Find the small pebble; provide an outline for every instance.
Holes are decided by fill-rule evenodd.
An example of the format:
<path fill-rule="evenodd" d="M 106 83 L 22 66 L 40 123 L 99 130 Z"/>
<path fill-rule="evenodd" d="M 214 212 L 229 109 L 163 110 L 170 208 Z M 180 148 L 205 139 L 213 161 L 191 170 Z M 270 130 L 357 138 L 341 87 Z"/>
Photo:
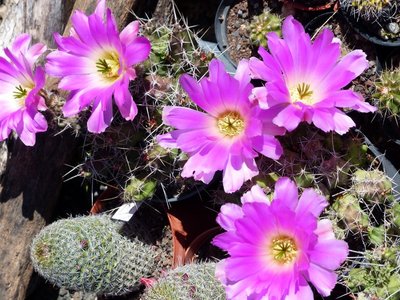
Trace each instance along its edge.
<path fill-rule="evenodd" d="M 400 31 L 400 27 L 398 23 L 392 22 L 387 25 L 387 30 L 392 33 L 394 34 L 398 34 Z"/>

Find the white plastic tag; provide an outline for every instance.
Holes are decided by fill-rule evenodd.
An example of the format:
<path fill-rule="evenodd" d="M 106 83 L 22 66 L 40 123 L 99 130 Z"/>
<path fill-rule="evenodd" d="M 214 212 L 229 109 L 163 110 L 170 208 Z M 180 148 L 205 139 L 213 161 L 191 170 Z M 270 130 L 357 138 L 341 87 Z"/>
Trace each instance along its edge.
<path fill-rule="evenodd" d="M 124 204 L 120 207 L 119 208 L 112 217 L 112 219 L 119 220 L 127 222 L 129 221 L 138 209 L 142 203 L 143 202 L 137 202 L 139 203 L 133 202 L 132 203 L 128 203 Z"/>

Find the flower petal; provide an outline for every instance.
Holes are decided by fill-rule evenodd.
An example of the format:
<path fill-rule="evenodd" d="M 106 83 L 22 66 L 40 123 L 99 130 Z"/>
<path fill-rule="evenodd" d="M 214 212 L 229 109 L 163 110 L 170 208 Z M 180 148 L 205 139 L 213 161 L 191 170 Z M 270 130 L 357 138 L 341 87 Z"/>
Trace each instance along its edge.
<path fill-rule="evenodd" d="M 275 185 L 274 200 L 279 199 L 279 202 L 282 203 L 293 210 L 297 207 L 298 201 L 298 190 L 296 185 L 293 181 L 286 177 L 283 177 L 279 178 Z"/>

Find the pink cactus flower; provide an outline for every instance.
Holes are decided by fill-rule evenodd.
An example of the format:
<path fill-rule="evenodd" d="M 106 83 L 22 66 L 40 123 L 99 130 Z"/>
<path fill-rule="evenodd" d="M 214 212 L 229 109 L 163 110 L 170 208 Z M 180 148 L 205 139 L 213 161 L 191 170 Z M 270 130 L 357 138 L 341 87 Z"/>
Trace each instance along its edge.
<path fill-rule="evenodd" d="M 272 32 L 267 35 L 269 53 L 262 47 L 258 48 L 262 60 L 251 58 L 249 64 L 253 77 L 267 81 L 265 86 L 253 90 L 253 98 L 258 101 L 261 108 L 279 108 L 280 110 L 273 120 L 274 124 L 285 127 L 289 131 L 294 130 L 300 122 L 305 121 L 313 124 L 325 132 L 334 131 L 340 134 L 344 134 L 355 124 L 351 118 L 337 108 L 350 108 L 362 112 L 374 112 L 376 108 L 366 103 L 361 95 L 351 90 L 342 89 L 364 71 L 368 66 L 365 53 L 360 50 L 351 51 L 340 60 L 340 44 L 331 31 L 325 28 L 311 44 L 310 36 L 306 34 L 302 25 L 291 16 L 284 20 L 282 29 L 283 39 L 279 38 L 277 34 Z"/>
<path fill-rule="evenodd" d="M 27 34 L 22 34 L 15 39 L 10 48 L 4 48 L 4 55 L 0 56 L 0 141 L 4 140 L 8 137 L 12 130 L 16 132 L 23 143 L 28 146 L 33 146 L 36 141 L 36 132 L 43 132 L 47 130 L 47 122 L 44 116 L 38 110 L 46 110 L 45 100 L 41 97 L 40 92 L 45 83 L 45 73 L 42 67 L 35 67 L 35 63 L 39 56 L 46 51 L 46 46 L 39 43 L 30 47 L 31 37 Z"/>
<path fill-rule="evenodd" d="M 226 192 L 230 193 L 238 190 L 246 180 L 250 179 L 259 173 L 254 159 L 260 153 L 268 157 L 275 159 L 279 158 L 282 152 L 280 144 L 273 135 L 282 134 L 284 130 L 272 124 L 269 116 L 272 112 L 261 110 L 258 106 L 251 103 L 248 99 L 253 87 L 250 83 L 250 77 L 246 61 L 241 62 L 234 77 L 229 75 L 220 61 L 215 59 L 210 62 L 209 69 L 210 77 L 201 79 L 199 83 L 189 75 L 183 75 L 180 79 L 180 83 L 190 97 L 204 112 L 182 107 L 164 107 L 163 116 L 164 123 L 178 129 L 158 137 L 159 142 L 163 147 L 179 148 L 188 154 L 189 158 L 183 168 L 182 177 L 193 177 L 206 183 L 210 182 L 216 171 L 223 170 L 223 185 Z"/>
<path fill-rule="evenodd" d="M 225 287 L 227 299 L 235 299 L 304 300 L 314 299 L 309 283 L 311 283 L 322 296 L 329 296 L 337 281 L 337 274 L 334 272 L 346 258 L 348 254 L 348 246 L 346 242 L 335 239 L 330 220 L 318 220 L 319 215 L 328 204 L 326 199 L 311 189 L 306 189 L 299 199 L 296 183 L 287 178 L 282 178 L 277 181 L 272 201 L 270 201 L 259 186 L 253 187 L 251 191 L 242 197 L 242 206 L 231 204 L 224 204 L 216 220 L 226 232 L 215 237 L 212 243 L 227 251 L 230 257 L 219 262 L 215 274 Z"/>
<path fill-rule="evenodd" d="M 145 37 L 138 37 L 139 25 L 137 21 L 131 23 L 119 34 L 115 20 L 110 9 L 105 8 L 105 0 L 100 0 L 93 15 L 87 16 L 79 11 L 75 11 L 72 17 L 72 25 L 71 36 L 63 37 L 56 33 L 55 38 L 59 50 L 53 52 L 47 56 L 46 72 L 51 75 L 62 78 L 58 87 L 71 92 L 63 109 L 64 116 L 75 115 L 92 104 L 92 113 L 88 121 L 88 131 L 96 133 L 103 132 L 110 124 L 113 118 L 112 99 L 114 99 L 122 116 L 127 120 L 133 120 L 137 113 L 137 107 L 129 91 L 129 81 L 136 79 L 134 65 L 147 59 L 150 51 L 150 42 Z"/>

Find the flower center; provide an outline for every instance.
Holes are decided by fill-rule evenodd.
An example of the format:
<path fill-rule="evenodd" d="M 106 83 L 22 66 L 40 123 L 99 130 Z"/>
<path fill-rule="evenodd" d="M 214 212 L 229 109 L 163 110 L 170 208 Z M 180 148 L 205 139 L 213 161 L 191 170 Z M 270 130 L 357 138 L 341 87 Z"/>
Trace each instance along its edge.
<path fill-rule="evenodd" d="M 221 133 L 226 136 L 233 137 L 238 135 L 243 132 L 244 128 L 244 121 L 241 116 L 238 112 L 230 111 L 223 114 L 219 117 L 218 118 L 217 122 L 218 128 L 220 132 Z"/>
<path fill-rule="evenodd" d="M 22 107 L 25 105 L 25 99 L 28 93 L 27 89 L 23 88 L 20 84 L 19 86 L 15 87 L 15 91 L 14 89 L 13 94 L 14 100 L 16 100 L 19 106 Z"/>
<path fill-rule="evenodd" d="M 119 76 L 118 72 L 120 68 L 119 58 L 117 53 L 113 52 L 108 52 L 103 57 L 97 60 L 96 65 L 97 70 L 103 77 L 105 79 L 109 81 L 113 81 L 117 79 Z"/>
<path fill-rule="evenodd" d="M 304 83 L 299 84 L 294 88 L 290 89 L 290 96 L 292 100 L 292 102 L 300 101 L 306 104 L 310 105 L 314 103 L 313 98 L 312 99 L 313 92 L 311 89 L 310 85 L 303 82 Z"/>
<path fill-rule="evenodd" d="M 273 239 L 272 241 L 271 248 L 271 253 L 274 260 L 278 263 L 282 264 L 286 264 L 290 263 L 296 258 L 297 254 L 297 247 L 295 242 L 293 238 L 286 236 L 277 236 L 279 237 Z"/>

